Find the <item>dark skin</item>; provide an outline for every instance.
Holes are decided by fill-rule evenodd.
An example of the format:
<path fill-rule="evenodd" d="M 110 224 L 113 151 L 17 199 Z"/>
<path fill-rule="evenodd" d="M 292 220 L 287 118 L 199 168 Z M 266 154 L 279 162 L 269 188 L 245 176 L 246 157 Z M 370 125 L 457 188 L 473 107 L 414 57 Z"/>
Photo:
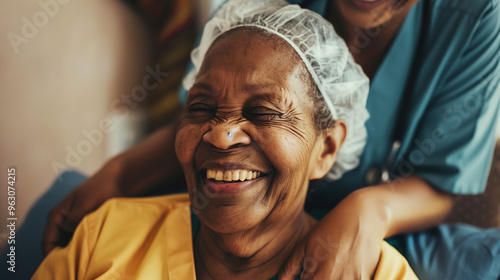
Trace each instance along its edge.
<path fill-rule="evenodd" d="M 308 94 L 311 90 L 303 79 L 305 68 L 290 46 L 284 45 L 278 49 L 274 40 L 282 40 L 277 37 L 269 38 L 259 34 L 233 32 L 228 36 L 217 40 L 209 50 L 194 85 L 188 93 L 185 111 L 176 139 L 176 151 L 187 179 L 188 190 L 196 213 L 202 223 L 194 244 L 197 279 L 269 279 L 277 273 L 298 242 L 307 234 L 316 222 L 303 209 L 309 180 L 323 177 L 332 166 L 338 149 L 345 138 L 346 128 L 342 121 L 337 122 L 334 128 L 319 132 L 314 124 L 313 115 L 314 102 Z M 206 178 L 207 170 L 233 174 L 242 170 L 260 172 L 259 177 L 243 183 L 239 181 L 229 183 Z M 202 197 L 209 201 L 200 206 L 195 202 Z M 228 130 L 233 135 L 228 138 Z"/>
<path fill-rule="evenodd" d="M 313 257 L 318 238 L 332 241 L 332 253 L 327 260 L 323 260 L 307 271 L 303 271 L 302 279 L 366 279 L 372 278 L 379 257 L 381 240 L 396 234 L 424 229 L 439 223 L 451 209 L 452 203 L 450 196 L 436 190 L 418 176 L 414 175 L 399 181 L 363 188 L 350 194 L 324 218 L 317 225 L 295 248 L 282 272 L 281 279 L 292 279 L 293 275 L 301 270 L 305 258 Z M 179 176 L 182 172 L 179 164 L 171 156 L 173 150 L 175 123 L 156 132 L 141 144 L 112 159 L 97 173 L 79 186 L 51 211 L 44 236 L 43 247 L 45 255 L 60 241 L 65 232 L 72 232 L 84 215 L 98 207 L 102 202 L 111 197 L 137 195 L 151 190 L 161 184 Z M 329 16 L 340 20 L 332 20 L 332 24 L 351 48 L 354 57 L 368 76 L 373 77 L 411 7 L 418 0 L 411 0 L 405 3 L 399 12 L 395 12 L 392 3 L 388 2 L 371 10 L 363 10 L 353 6 L 349 0 L 335 0 L 330 7 Z M 371 37 L 368 47 L 359 48 L 355 51 L 358 30 L 379 30 L 376 36 Z"/>
<path fill-rule="evenodd" d="M 390 0 L 380 6 L 373 9 L 367 10 L 360 9 L 355 6 L 348 0 L 337 0 L 331 2 L 329 11 L 327 13 L 327 18 L 332 24 L 337 32 L 347 43 L 355 60 L 362 68 L 367 76 L 372 79 L 375 74 L 397 33 L 411 8 L 418 0 L 410 0 L 401 5 L 395 6 Z"/>
<path fill-rule="evenodd" d="M 304 258 L 313 256 L 313 249 L 318 247 L 317 238 L 332 238 L 332 256 L 325 261 L 320 261 L 317 266 L 303 272 L 301 279 L 369 279 L 373 277 L 380 250 L 380 241 L 396 234 L 424 229 L 437 224 L 445 218 L 452 206 L 451 197 L 436 190 L 418 176 L 410 177 L 385 184 L 364 188 L 354 192 L 346 198 L 329 213 L 296 249 L 281 273 L 280 279 L 292 279 L 303 266 Z M 374 76 L 398 31 L 411 8 L 419 0 L 411 0 L 395 8 L 391 1 L 371 10 L 361 10 L 347 0 L 338 0 L 331 3 L 331 9 L 328 14 L 331 21 L 335 28 L 347 43 L 356 62 L 361 65 L 364 71 L 370 78 Z M 377 36 L 370 37 L 368 44 L 360 47 L 357 37 L 364 29 L 368 35 L 377 31 Z"/>

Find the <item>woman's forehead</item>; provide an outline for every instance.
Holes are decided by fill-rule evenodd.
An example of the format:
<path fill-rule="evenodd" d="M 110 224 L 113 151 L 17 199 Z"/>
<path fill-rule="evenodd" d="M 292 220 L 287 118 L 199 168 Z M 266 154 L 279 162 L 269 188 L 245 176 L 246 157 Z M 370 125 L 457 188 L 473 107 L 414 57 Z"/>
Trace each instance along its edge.
<path fill-rule="evenodd" d="M 304 71 L 301 65 L 296 65 L 291 70 L 283 71 L 274 71 L 270 68 L 257 66 L 251 69 L 247 69 L 240 71 L 232 71 L 222 65 L 222 67 L 215 66 L 206 68 L 207 71 L 201 71 L 188 94 L 187 102 L 195 96 L 207 96 L 227 98 L 234 98 L 236 93 L 241 97 L 253 97 L 257 96 L 268 100 L 272 99 L 276 100 L 293 99 L 301 99 L 299 93 L 303 95 L 308 92 L 309 87 L 306 79 L 303 78 L 302 72 Z M 237 58 L 231 62 L 238 63 Z"/>
<path fill-rule="evenodd" d="M 303 99 L 296 93 L 307 94 L 309 87 L 308 71 L 293 48 L 277 36 L 264 35 L 253 32 L 236 32 L 217 39 L 207 52 L 201 68 L 187 100 L 191 100 L 194 94 L 200 97 L 202 93 L 210 95 L 229 98 L 236 93 L 249 94 L 248 97 L 258 95 L 266 99 L 282 100 L 287 99 Z"/>
<path fill-rule="evenodd" d="M 251 67 L 254 62 L 263 62 L 269 64 L 276 63 L 275 68 L 289 69 L 290 70 L 298 63 L 302 64 L 300 56 L 296 52 L 289 44 L 280 37 L 274 34 L 259 32 L 263 29 L 251 29 L 239 28 L 231 31 L 224 34 L 213 42 L 211 46 L 208 50 L 205 56 L 204 63 L 207 61 L 224 59 L 225 58 L 232 62 L 234 58 L 238 58 L 240 63 L 245 60 L 245 65 L 233 63 L 235 65 L 245 67 Z"/>
<path fill-rule="evenodd" d="M 274 40 L 280 40 L 278 36 L 268 37 L 257 34 L 237 33 L 217 40 L 210 48 L 206 54 L 200 70 L 197 77 L 209 76 L 213 79 L 215 75 L 226 74 L 243 79 L 254 80 L 260 84 L 268 77 L 272 80 L 283 80 L 289 78 L 289 75 L 300 76 L 296 74 L 302 71 L 307 72 L 304 65 L 292 47 L 287 44 L 275 44 Z"/>

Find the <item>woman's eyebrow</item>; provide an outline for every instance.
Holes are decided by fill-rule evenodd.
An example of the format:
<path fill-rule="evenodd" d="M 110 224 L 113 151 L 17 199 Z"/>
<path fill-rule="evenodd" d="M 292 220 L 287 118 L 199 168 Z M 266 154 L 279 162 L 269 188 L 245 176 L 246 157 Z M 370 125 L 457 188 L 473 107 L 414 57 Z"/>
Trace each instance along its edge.
<path fill-rule="evenodd" d="M 243 87 L 244 92 L 257 92 L 268 91 L 266 92 L 279 90 L 279 87 L 275 84 L 248 84 Z M 202 89 L 212 93 L 214 92 L 214 90 L 212 86 L 208 84 L 202 82 L 198 82 L 194 84 L 193 84 L 192 88 L 198 89 Z"/>
<path fill-rule="evenodd" d="M 193 85 L 187 95 L 186 101 L 186 105 L 187 104 L 193 101 L 193 99 L 197 98 L 206 99 L 210 98 L 212 93 L 213 93 L 213 89 L 210 85 L 203 83 L 198 82 L 194 84 Z M 199 91 L 191 92 L 191 89 L 200 90 L 202 91 Z"/>
<path fill-rule="evenodd" d="M 259 100 L 264 100 L 270 102 L 276 106 L 280 107 L 286 98 L 281 94 L 282 92 L 279 86 L 275 84 L 248 84 L 243 87 L 243 92 L 246 92 L 247 94 L 251 94 L 250 101 Z M 197 91 L 191 94 L 188 93 L 186 104 L 194 100 L 192 99 L 207 98 L 213 98 L 212 94 L 216 91 L 211 85 L 201 82 L 196 82 L 192 87 L 192 89 L 198 89 L 202 91 Z"/>
<path fill-rule="evenodd" d="M 263 101 L 267 102 L 271 104 L 278 109 L 282 110 L 286 110 L 290 105 L 289 101 L 288 103 L 286 97 L 280 94 L 280 95 L 269 93 L 263 92 L 265 93 L 256 93 L 251 96 L 248 101 L 249 102 L 254 102 Z"/>
<path fill-rule="evenodd" d="M 212 87 L 208 84 L 203 83 L 199 82 L 198 82 L 194 84 L 193 84 L 192 88 L 198 89 L 202 89 L 208 91 L 208 92 L 212 92 L 214 91 Z"/>
<path fill-rule="evenodd" d="M 212 94 L 200 92 L 196 92 L 194 93 L 188 93 L 186 100 L 186 104 L 188 104 L 194 101 L 195 100 L 201 101 L 206 100 L 204 101 L 212 100 L 213 98 Z"/>
<path fill-rule="evenodd" d="M 264 100 L 270 102 L 276 106 L 281 107 L 286 99 L 283 93 L 282 88 L 275 84 L 251 84 L 244 87 L 244 91 L 252 94 L 251 100 Z"/>

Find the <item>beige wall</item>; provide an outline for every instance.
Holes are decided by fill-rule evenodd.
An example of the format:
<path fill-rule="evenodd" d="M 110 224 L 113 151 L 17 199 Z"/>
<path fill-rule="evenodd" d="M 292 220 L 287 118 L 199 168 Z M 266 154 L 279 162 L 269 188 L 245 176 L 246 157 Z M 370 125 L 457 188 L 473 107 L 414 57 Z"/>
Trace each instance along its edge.
<path fill-rule="evenodd" d="M 52 4 L 47 11 L 35 0 L 1 0 L 0 5 L 0 179 L 2 187 L 0 197 L 0 220 L 5 221 L 7 205 L 7 168 L 16 167 L 16 214 L 20 223 L 33 202 L 47 189 L 56 176 L 52 163 L 57 162 L 67 166 L 71 165 L 66 160 L 68 147 L 75 150 L 85 137 L 81 131 L 99 129 L 99 123 L 109 115 L 111 101 L 130 91 L 133 86 L 139 84 L 144 74 L 144 68 L 148 63 L 148 36 L 138 17 L 116 0 L 41 0 Z M 92 145 L 90 151 L 74 167 L 88 174 L 99 168 L 106 158 L 106 140 L 111 135 L 104 133 L 104 139 Z M 5 242 L 6 230 L 4 225 L 0 230 L 0 245 Z M 22 20 L 27 19 L 37 29 L 23 30 L 23 26 L 30 26 Z"/>

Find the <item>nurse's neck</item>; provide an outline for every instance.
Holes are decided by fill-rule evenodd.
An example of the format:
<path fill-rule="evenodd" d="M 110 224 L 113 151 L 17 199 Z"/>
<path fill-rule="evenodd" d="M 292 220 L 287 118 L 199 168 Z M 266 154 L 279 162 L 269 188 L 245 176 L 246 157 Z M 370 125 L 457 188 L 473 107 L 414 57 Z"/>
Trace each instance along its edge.
<path fill-rule="evenodd" d="M 382 24 L 376 27 L 368 29 L 363 28 L 350 24 L 349 20 L 339 14 L 334 4 L 328 12 L 328 19 L 333 25 L 338 34 L 345 40 L 354 59 L 362 68 L 365 73 L 371 80 L 375 75 L 378 69 L 405 20 L 412 6 L 413 5 L 407 4 L 396 12 L 387 20 Z"/>

